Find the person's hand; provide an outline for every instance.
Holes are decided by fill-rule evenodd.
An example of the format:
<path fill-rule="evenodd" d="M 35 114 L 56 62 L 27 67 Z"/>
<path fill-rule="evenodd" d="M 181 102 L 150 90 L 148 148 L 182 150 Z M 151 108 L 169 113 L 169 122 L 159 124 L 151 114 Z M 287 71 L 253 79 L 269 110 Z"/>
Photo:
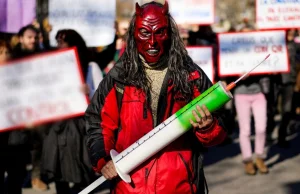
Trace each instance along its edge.
<path fill-rule="evenodd" d="M 82 90 L 80 91 L 86 95 L 88 95 L 90 91 L 90 89 L 88 85 L 87 84 L 83 84 L 80 89 Z"/>
<path fill-rule="evenodd" d="M 41 27 L 37 19 L 35 19 L 32 21 L 32 25 L 37 29 L 41 29 L 39 28 Z"/>
<path fill-rule="evenodd" d="M 25 129 L 34 129 L 35 127 L 35 126 L 32 122 L 28 122 L 26 123 L 25 124 Z"/>
<path fill-rule="evenodd" d="M 213 123 L 213 118 L 211 114 L 205 105 L 204 104 L 201 108 L 198 104 L 196 107 L 196 110 L 193 110 L 192 113 L 196 121 L 195 123 L 191 118 L 190 121 L 191 125 L 195 128 L 202 129 L 209 128 Z M 200 114 L 201 117 L 200 118 L 198 114 Z"/>
<path fill-rule="evenodd" d="M 299 115 L 300 115 L 300 107 L 297 107 L 296 110 L 296 114 Z"/>
<path fill-rule="evenodd" d="M 111 180 L 119 175 L 117 173 L 115 167 L 111 159 L 101 170 L 102 175 L 108 180 Z"/>
<path fill-rule="evenodd" d="M 245 76 L 242 80 L 246 80 L 250 75 L 249 74 Z M 240 75 L 239 77 L 243 76 L 246 72 L 244 72 L 241 74 Z"/>
<path fill-rule="evenodd" d="M 52 26 L 49 22 L 49 18 L 47 17 L 42 21 L 42 25 L 45 30 L 45 31 L 48 35 L 52 30 L 53 29 Z"/>

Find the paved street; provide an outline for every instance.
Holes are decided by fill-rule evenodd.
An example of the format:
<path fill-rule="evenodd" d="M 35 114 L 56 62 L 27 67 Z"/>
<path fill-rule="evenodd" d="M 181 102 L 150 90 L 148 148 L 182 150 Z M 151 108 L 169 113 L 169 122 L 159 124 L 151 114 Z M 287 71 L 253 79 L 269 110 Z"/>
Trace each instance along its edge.
<path fill-rule="evenodd" d="M 291 148 L 286 150 L 277 147 L 274 143 L 268 146 L 266 151 L 267 153 L 267 163 L 270 168 L 270 173 L 266 175 L 257 174 L 256 176 L 248 176 L 244 174 L 244 170 L 241 161 L 240 149 L 239 148 L 238 139 L 235 139 L 233 143 L 225 146 L 220 146 L 208 149 L 210 150 L 205 155 L 205 171 L 210 193 L 211 194 L 300 194 L 300 140 L 299 129 L 298 132 L 289 136 Z M 37 192 L 30 189 L 24 189 L 24 194 L 55 194 L 54 185 L 50 184 L 51 189 L 46 192 Z"/>
<path fill-rule="evenodd" d="M 211 148 L 205 157 L 206 161 L 205 170 L 207 180 L 210 192 L 210 194 L 300 194 L 300 138 L 300 134 L 294 134 L 289 137 L 291 144 L 291 148 L 286 150 L 280 148 L 273 144 L 269 145 L 267 149 L 267 163 L 270 169 L 270 173 L 266 175 L 258 174 L 255 176 L 249 176 L 244 174 L 242 161 L 238 141 L 232 144 L 222 147 Z"/>

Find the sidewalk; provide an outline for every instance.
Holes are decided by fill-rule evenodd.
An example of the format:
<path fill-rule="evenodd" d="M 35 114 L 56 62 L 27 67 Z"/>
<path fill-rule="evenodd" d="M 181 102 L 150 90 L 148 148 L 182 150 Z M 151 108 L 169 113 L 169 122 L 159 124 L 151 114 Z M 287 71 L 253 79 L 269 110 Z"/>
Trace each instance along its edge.
<path fill-rule="evenodd" d="M 267 158 L 266 163 L 269 167 L 270 173 L 266 175 L 258 174 L 254 176 L 249 176 L 244 174 L 244 170 L 238 142 L 222 147 L 217 147 L 211 148 L 205 156 L 205 165 L 204 169 L 205 171 L 210 194 L 300 194 L 300 166 L 299 168 L 300 160 L 300 131 L 288 137 L 290 140 L 290 149 L 282 149 L 278 147 L 274 143 L 268 146 L 267 147 Z"/>

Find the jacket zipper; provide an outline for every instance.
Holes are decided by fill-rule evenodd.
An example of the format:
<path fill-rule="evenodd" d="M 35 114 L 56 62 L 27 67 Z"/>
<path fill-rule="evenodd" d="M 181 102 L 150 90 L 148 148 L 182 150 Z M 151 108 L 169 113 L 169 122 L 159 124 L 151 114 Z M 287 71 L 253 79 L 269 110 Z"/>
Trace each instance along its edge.
<path fill-rule="evenodd" d="M 188 175 L 188 179 L 190 187 L 191 193 L 194 194 L 193 186 L 192 175 L 192 174 L 189 168 L 187 163 L 184 159 L 181 153 L 178 153 L 178 154 L 184 165 L 186 169 Z"/>
<path fill-rule="evenodd" d="M 145 181 L 147 186 L 148 177 L 149 175 L 149 171 L 148 168 L 145 168 Z"/>
<path fill-rule="evenodd" d="M 147 119 L 147 103 L 148 102 L 144 101 L 143 106 L 143 118 L 146 119 Z"/>
<path fill-rule="evenodd" d="M 145 181 L 147 187 L 147 185 L 148 179 L 151 171 L 154 165 L 157 161 L 157 158 L 155 158 L 151 166 L 149 167 L 151 168 L 145 168 Z"/>

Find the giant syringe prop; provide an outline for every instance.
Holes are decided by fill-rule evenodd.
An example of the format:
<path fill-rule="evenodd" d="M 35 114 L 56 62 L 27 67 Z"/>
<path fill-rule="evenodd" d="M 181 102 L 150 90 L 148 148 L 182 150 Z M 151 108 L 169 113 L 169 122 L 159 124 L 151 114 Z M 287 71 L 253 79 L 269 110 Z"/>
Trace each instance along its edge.
<path fill-rule="evenodd" d="M 196 106 L 206 105 L 206 106 L 210 112 L 216 111 L 233 98 L 232 94 L 229 91 L 234 88 L 239 81 L 244 78 L 257 67 L 265 61 L 270 55 L 270 54 L 265 57 L 265 59 L 248 72 L 243 75 L 234 82 L 230 83 L 227 87 L 220 81 L 213 85 L 200 95 L 163 122 L 119 154 L 114 150 L 109 151 L 117 172 L 121 179 L 127 183 L 131 183 L 131 179 L 129 173 L 145 161 L 179 137 L 192 128 L 190 121 L 191 118 L 195 121 L 192 111 L 196 109 Z M 95 181 L 78 194 L 87 194 L 103 183 L 106 179 L 102 176 Z"/>

